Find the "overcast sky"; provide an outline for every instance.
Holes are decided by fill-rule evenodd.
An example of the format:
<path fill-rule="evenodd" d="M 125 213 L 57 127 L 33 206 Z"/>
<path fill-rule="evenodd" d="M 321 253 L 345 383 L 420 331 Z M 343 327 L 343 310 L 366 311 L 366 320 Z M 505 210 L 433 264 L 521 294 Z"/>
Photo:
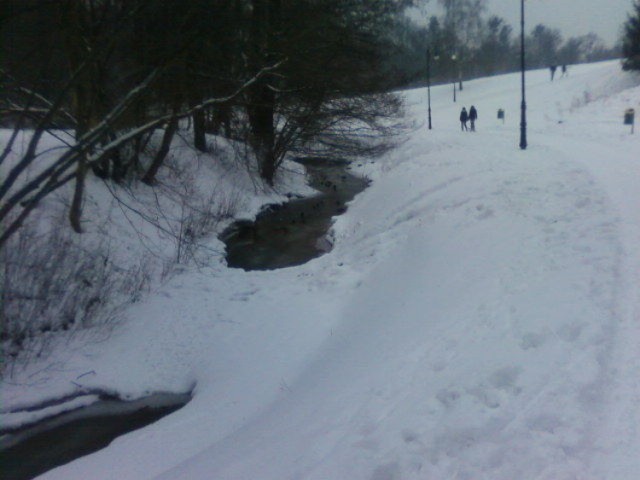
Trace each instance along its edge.
<path fill-rule="evenodd" d="M 607 44 L 612 45 L 618 39 L 621 28 L 632 8 L 632 0 L 525 0 L 525 19 L 527 31 L 532 27 L 540 23 L 560 29 L 565 39 L 569 37 L 582 35 L 591 32 L 598 34 Z M 520 0 L 487 0 L 488 11 L 504 18 L 515 26 L 520 24 Z"/>
<path fill-rule="evenodd" d="M 550 27 L 560 29 L 564 38 L 583 35 L 590 32 L 598 34 L 608 46 L 612 46 L 619 38 L 622 24 L 626 21 L 627 16 L 632 10 L 633 0 L 525 0 L 525 18 L 527 34 L 537 24 L 542 23 Z M 519 27 L 520 17 L 520 0 L 487 0 L 488 14 L 493 14 L 502 17 L 515 27 Z M 437 4 L 437 0 L 430 0 L 425 8 L 428 16 L 432 15 Z"/>

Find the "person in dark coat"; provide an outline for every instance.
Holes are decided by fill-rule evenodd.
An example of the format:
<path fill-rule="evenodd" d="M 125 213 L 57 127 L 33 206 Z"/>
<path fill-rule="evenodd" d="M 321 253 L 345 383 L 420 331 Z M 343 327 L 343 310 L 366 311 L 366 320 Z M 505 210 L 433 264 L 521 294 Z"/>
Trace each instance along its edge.
<path fill-rule="evenodd" d="M 470 129 L 473 133 L 475 130 L 475 121 L 477 120 L 478 116 L 476 108 L 472 105 L 470 108 L 468 116 L 470 123 Z"/>
<path fill-rule="evenodd" d="M 550 67 L 551 81 L 553 81 L 554 77 L 557 67 L 556 65 L 551 65 Z"/>
<path fill-rule="evenodd" d="M 462 131 L 466 131 L 468 130 L 467 123 L 469 117 L 467 111 L 465 107 L 463 107 L 461 112 L 460 115 L 461 129 Z"/>
<path fill-rule="evenodd" d="M 562 74 L 561 76 L 563 77 L 567 75 L 567 65 L 565 64 L 563 64 L 561 68 Z"/>

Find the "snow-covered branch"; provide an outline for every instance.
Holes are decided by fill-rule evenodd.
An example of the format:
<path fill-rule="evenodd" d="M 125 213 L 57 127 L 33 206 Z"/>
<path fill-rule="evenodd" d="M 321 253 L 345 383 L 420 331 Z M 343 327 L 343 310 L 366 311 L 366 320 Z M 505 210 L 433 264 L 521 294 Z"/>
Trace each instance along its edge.
<path fill-rule="evenodd" d="M 264 67 L 230 94 L 222 97 L 210 98 L 181 111 L 159 116 L 141 125 L 123 133 L 107 142 L 108 134 L 114 132 L 114 126 L 131 105 L 146 91 L 159 73 L 158 69 L 154 70 L 137 86 L 133 89 L 96 125 L 79 138 L 76 143 L 62 154 L 47 168 L 25 183 L 5 201 L 0 204 L 0 222 L 5 222 L 10 219 L 0 236 L 0 249 L 20 227 L 27 217 L 45 197 L 77 177 L 76 167 L 82 159 L 87 161 L 87 168 L 100 164 L 103 160 L 123 146 L 167 123 L 172 118 L 186 118 L 197 112 L 212 106 L 229 102 L 253 85 L 266 74 L 278 68 L 285 60 L 275 64 Z M 23 165 L 31 164 L 35 156 L 35 148 L 28 150 L 9 177 L 0 184 L 0 199 L 7 195 L 20 174 L 24 171 Z M 17 208 L 18 213 L 12 217 Z"/>

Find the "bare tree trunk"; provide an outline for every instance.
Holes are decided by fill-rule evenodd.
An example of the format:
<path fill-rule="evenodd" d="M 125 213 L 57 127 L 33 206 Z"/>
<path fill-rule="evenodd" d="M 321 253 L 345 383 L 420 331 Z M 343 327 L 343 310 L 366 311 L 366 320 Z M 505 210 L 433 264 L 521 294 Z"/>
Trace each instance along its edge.
<path fill-rule="evenodd" d="M 71 226 L 76 233 L 82 233 L 81 221 L 82 209 L 82 204 L 87 168 L 86 158 L 80 158 L 77 169 L 74 193 L 69 213 L 69 218 Z"/>
<path fill-rule="evenodd" d="M 248 114 L 251 131 L 251 135 L 250 142 L 258 163 L 260 175 L 269 185 L 273 185 L 276 167 L 276 162 L 274 148 L 275 141 L 274 110 L 274 106 L 275 100 L 273 92 L 264 84 L 254 86 L 249 93 L 250 104 L 248 108 Z"/>
<path fill-rule="evenodd" d="M 248 94 L 249 103 L 247 110 L 251 132 L 250 143 L 257 159 L 260 175 L 269 185 L 273 185 L 277 164 L 275 149 L 275 140 L 276 130 L 274 122 L 275 105 L 276 99 L 275 94 L 268 84 L 268 79 L 264 78 L 249 89 Z M 253 49 L 251 57 L 253 70 L 259 70 L 269 59 L 270 49 L 273 45 L 273 38 L 280 12 L 280 0 L 253 0 L 253 14 L 251 28 L 252 45 Z"/>
<path fill-rule="evenodd" d="M 24 221 L 40 204 L 43 199 L 81 174 L 86 176 L 87 169 L 101 162 L 115 151 L 124 145 L 150 133 L 174 117 L 178 119 L 191 118 L 195 111 L 216 106 L 220 104 L 227 104 L 244 93 L 269 72 L 278 68 L 280 63 L 262 68 L 252 77 L 227 96 L 207 99 L 198 105 L 184 111 L 175 111 L 169 115 L 154 117 L 126 132 L 118 131 L 114 134 L 114 125 L 134 102 L 149 89 L 153 80 L 157 78 L 160 69 L 154 70 L 101 118 L 99 123 L 81 136 L 76 144 L 63 152 L 45 169 L 33 177 L 28 173 L 28 167 L 38 160 L 43 153 L 38 151 L 41 139 L 51 118 L 62 111 L 61 102 L 53 102 L 31 136 L 25 152 L 6 176 L 0 179 L 0 222 L 4 222 L 3 227 L 0 231 L 0 251 L 7 242 L 22 226 Z M 84 185 L 83 180 L 76 188 L 75 210 L 79 212 Z M 0 154 L 0 161 L 8 156 L 10 148 L 18 134 L 14 132 L 8 143 L 9 149 L 5 147 Z M 82 160 L 86 162 L 84 172 L 77 167 Z M 88 160 L 85 154 L 90 151 L 94 152 L 93 157 Z M 22 185 L 11 191 L 18 180 Z M 101 143 L 103 148 L 96 149 Z M 69 89 L 74 86 L 70 82 Z M 73 214 L 79 220 L 79 215 Z M 105 139 L 109 141 L 105 146 Z"/>
<path fill-rule="evenodd" d="M 155 177 L 159 169 L 168 155 L 169 149 L 173 138 L 177 130 L 178 124 L 178 119 L 175 115 L 166 126 L 162 141 L 161 146 L 154 159 L 151 165 L 141 180 L 146 184 L 151 185 L 155 184 Z"/>
<path fill-rule="evenodd" d="M 205 112 L 202 110 L 194 112 L 193 119 L 194 145 L 196 149 L 202 152 L 207 152 L 206 135 L 206 123 Z"/>
<path fill-rule="evenodd" d="M 214 127 L 219 133 L 221 127 L 224 135 L 228 138 L 230 138 L 232 133 L 231 130 L 231 105 L 227 104 L 222 104 L 219 108 L 215 110 L 213 119 Z"/>

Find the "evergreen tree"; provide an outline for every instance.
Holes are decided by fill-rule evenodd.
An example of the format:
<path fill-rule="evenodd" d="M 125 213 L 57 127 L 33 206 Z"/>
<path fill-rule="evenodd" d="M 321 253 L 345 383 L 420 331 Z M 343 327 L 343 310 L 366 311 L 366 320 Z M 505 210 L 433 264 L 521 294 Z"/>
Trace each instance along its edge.
<path fill-rule="evenodd" d="M 512 37 L 512 27 L 507 24 L 505 20 L 497 16 L 492 16 L 486 23 L 483 35 L 482 41 L 475 53 L 475 68 L 478 75 L 487 74 L 491 75 L 500 72 L 504 72 L 516 69 L 515 60 L 517 58 Z"/>
<path fill-rule="evenodd" d="M 459 83 L 459 87 L 462 91 L 463 86 L 462 82 L 463 72 L 472 55 L 472 51 L 477 43 L 482 29 L 482 15 L 486 9 L 486 0 L 439 0 L 440 5 L 444 8 L 444 28 L 452 32 L 454 36 L 455 41 L 452 52 Z"/>
<path fill-rule="evenodd" d="M 625 31 L 622 50 L 624 59 L 623 64 L 623 70 L 640 70 L 640 0 L 636 0 L 634 4 L 634 13 L 630 15 L 625 25 Z"/>
<path fill-rule="evenodd" d="M 558 55 L 558 51 L 563 42 L 561 32 L 557 29 L 548 27 L 542 24 L 538 24 L 534 28 L 526 40 L 527 58 L 528 56 L 527 65 L 532 68 L 539 68 L 548 66 L 559 63 Z"/>

